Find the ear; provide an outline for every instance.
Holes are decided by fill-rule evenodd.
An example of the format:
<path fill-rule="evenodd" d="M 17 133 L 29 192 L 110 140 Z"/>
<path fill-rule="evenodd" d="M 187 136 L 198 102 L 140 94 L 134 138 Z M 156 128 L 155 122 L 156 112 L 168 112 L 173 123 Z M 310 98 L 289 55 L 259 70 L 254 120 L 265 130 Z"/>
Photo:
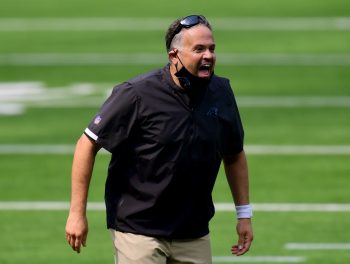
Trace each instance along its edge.
<path fill-rule="evenodd" d="M 178 63 L 178 59 L 177 54 L 178 50 L 176 49 L 174 49 L 168 52 L 168 57 L 170 62 L 175 65 Z"/>

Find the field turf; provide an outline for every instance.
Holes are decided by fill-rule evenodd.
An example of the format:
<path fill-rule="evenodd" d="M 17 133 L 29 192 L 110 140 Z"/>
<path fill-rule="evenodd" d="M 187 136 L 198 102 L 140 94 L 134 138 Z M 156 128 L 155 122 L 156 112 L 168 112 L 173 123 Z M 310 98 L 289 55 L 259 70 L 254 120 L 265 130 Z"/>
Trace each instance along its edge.
<path fill-rule="evenodd" d="M 113 263 L 113 253 L 109 234 L 105 226 L 105 214 L 103 210 L 88 210 L 90 231 L 87 246 L 79 256 L 69 248 L 65 240 L 65 223 L 68 210 L 3 209 L 2 204 L 10 202 L 69 202 L 70 172 L 72 152 L 44 152 L 49 149 L 57 150 L 61 147 L 72 147 L 114 85 L 141 73 L 163 66 L 167 60 L 164 45 L 164 34 L 167 27 L 175 18 L 190 14 L 203 14 L 210 20 L 214 29 L 218 57 L 216 73 L 229 78 L 235 93 L 244 125 L 251 184 L 251 201 L 256 207 L 253 220 L 255 239 L 250 251 L 245 257 L 228 259 L 231 245 L 235 242 L 235 212 L 218 210 L 211 223 L 212 249 L 215 263 L 281 263 L 336 264 L 350 263 L 350 191 L 350 3 L 346 0 L 268 0 L 170 1 L 152 0 L 147 1 L 77 0 L 0 0 L 0 260 L 0 264 L 39 263 L 61 264 L 66 263 Z M 97 158 L 89 196 L 89 202 L 102 202 L 104 184 L 109 156 L 101 152 Z M 213 195 L 215 204 L 233 203 L 221 169 Z M 282 210 L 283 204 L 308 205 L 309 211 Z M 313 210 L 313 204 L 326 207 L 332 203 L 345 209 L 335 211 Z M 278 147 L 276 153 L 256 153 L 254 149 L 263 146 Z M 309 246 L 315 244 L 324 248 L 289 249 L 290 243 Z M 275 205 L 281 210 L 259 210 L 263 204 Z M 292 146 L 299 146 L 300 152 L 286 153 L 282 152 Z M 337 147 L 345 148 L 345 152 L 338 151 Z M 45 149 L 36 153 L 38 147 Z M 317 151 L 318 147 L 327 151 Z"/>

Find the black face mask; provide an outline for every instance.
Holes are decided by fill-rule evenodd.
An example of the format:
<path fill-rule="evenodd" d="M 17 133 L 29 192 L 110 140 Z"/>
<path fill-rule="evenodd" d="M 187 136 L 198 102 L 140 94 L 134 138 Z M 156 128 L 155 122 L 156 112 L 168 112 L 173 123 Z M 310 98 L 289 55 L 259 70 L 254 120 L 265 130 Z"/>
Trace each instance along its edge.
<path fill-rule="evenodd" d="M 187 91 L 189 92 L 191 91 L 193 92 L 198 89 L 206 87 L 209 84 L 211 77 L 208 79 L 195 76 L 188 71 L 182 63 L 180 59 L 179 59 L 182 65 L 182 68 L 178 71 L 175 74 L 179 81 L 181 86 Z"/>

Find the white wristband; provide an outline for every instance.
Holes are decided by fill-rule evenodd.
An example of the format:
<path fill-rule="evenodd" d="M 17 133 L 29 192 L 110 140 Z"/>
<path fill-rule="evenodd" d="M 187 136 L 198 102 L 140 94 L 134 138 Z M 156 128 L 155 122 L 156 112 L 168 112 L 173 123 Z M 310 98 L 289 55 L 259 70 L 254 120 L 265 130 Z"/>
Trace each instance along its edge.
<path fill-rule="evenodd" d="M 235 206 L 236 209 L 237 219 L 248 218 L 252 218 L 253 214 L 252 211 L 252 207 L 249 203 L 248 205 L 245 205 Z"/>

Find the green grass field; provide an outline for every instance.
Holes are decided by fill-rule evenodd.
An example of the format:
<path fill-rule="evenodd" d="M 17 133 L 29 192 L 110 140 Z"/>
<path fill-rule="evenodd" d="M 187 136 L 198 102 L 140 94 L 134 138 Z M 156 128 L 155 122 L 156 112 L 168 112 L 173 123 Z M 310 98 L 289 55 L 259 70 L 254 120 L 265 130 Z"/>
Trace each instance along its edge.
<path fill-rule="evenodd" d="M 68 210 L 5 209 L 1 207 L 5 202 L 69 202 L 72 151 L 57 153 L 61 147 L 72 147 L 114 85 L 143 72 L 163 66 L 167 60 L 163 41 L 166 28 L 175 18 L 190 14 L 204 14 L 211 22 L 214 29 L 218 56 L 216 74 L 230 78 L 236 95 L 245 129 L 251 184 L 251 199 L 256 208 L 253 219 L 255 239 L 250 252 L 242 258 L 224 259 L 230 256 L 230 247 L 235 241 L 235 213 L 231 211 L 218 211 L 211 223 L 212 248 L 215 263 L 278 263 L 341 264 L 350 263 L 350 176 L 350 3 L 346 0 L 260 0 L 178 1 L 172 2 L 157 0 L 142 1 L 82 0 L 0 0 L 0 209 L 0 264 L 39 263 L 61 264 L 66 263 L 113 263 L 112 245 L 106 228 L 104 211 L 88 210 L 90 230 L 87 247 L 77 256 L 65 242 L 65 223 Z M 100 153 L 97 158 L 89 198 L 89 202 L 102 202 L 105 176 L 110 156 Z M 213 194 L 215 203 L 231 203 L 231 196 L 221 170 Z M 307 204 L 306 211 L 282 210 L 282 204 L 290 204 L 293 208 Z M 326 247 L 290 249 L 291 243 Z M 276 147 L 276 153 L 255 151 L 260 147 Z M 333 203 L 343 209 L 330 212 L 325 209 Z M 277 210 L 260 208 L 265 204 L 277 206 Z M 314 211 L 313 205 L 320 205 L 321 209 Z M 293 145 L 298 151 L 287 152 Z"/>

